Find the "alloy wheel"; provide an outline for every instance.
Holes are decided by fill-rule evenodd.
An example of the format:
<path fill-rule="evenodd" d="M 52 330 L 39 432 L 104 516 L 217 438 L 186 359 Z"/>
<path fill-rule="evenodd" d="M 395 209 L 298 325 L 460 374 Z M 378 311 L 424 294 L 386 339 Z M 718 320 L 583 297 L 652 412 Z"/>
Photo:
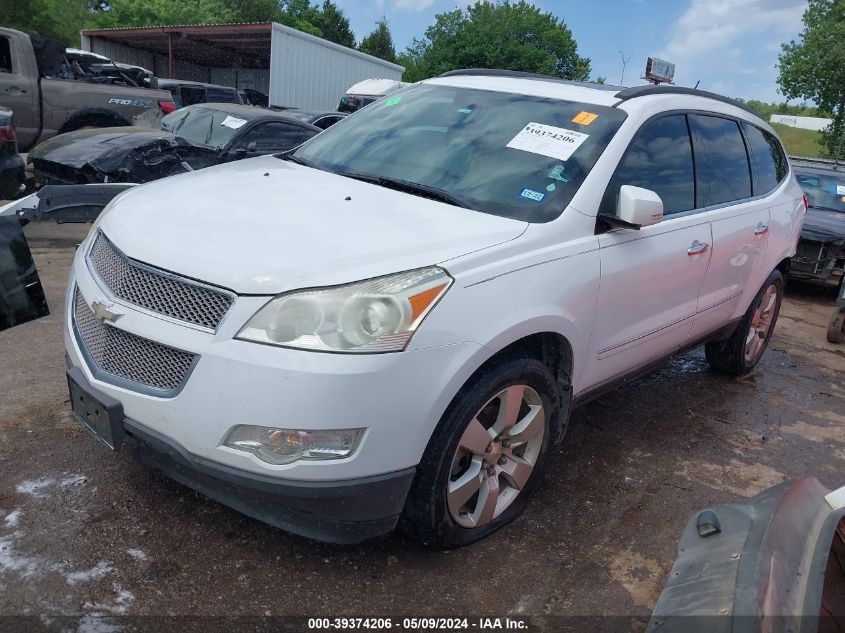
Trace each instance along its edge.
<path fill-rule="evenodd" d="M 770 284 L 766 289 L 756 310 L 754 311 L 746 338 L 744 356 L 747 363 L 754 362 L 761 353 L 774 321 L 774 315 L 778 297 L 778 290 L 775 284 Z"/>
<path fill-rule="evenodd" d="M 527 484 L 540 455 L 546 430 L 545 411 L 539 394 L 532 388 L 523 384 L 516 384 L 503 389 L 489 400 L 473 417 L 463 434 L 453 457 L 447 489 L 447 501 L 450 514 L 454 521 L 463 527 L 477 528 L 489 523 L 509 507 Z"/>

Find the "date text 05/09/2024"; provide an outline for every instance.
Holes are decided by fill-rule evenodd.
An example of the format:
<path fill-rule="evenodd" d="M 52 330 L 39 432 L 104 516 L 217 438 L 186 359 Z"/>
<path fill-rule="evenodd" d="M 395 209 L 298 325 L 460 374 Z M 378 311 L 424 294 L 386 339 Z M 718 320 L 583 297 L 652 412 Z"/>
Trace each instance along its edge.
<path fill-rule="evenodd" d="M 473 618 L 451 617 L 408 617 L 400 618 L 378 617 L 336 617 L 334 618 L 308 618 L 308 630 L 369 630 L 382 631 L 391 630 L 404 632 L 417 631 L 477 631 L 484 633 L 491 631 L 528 631 L 528 622 L 524 619 L 508 617 L 483 617 Z"/>

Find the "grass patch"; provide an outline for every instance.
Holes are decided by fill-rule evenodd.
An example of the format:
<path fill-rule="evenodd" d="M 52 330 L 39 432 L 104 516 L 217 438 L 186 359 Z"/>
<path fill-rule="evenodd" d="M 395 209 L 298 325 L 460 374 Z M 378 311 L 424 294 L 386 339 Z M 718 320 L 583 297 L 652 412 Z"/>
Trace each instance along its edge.
<path fill-rule="evenodd" d="M 786 147 L 788 154 L 795 156 L 812 157 L 824 157 L 824 149 L 820 142 L 820 134 L 816 131 L 790 127 L 777 123 L 769 123 L 776 131 Z"/>

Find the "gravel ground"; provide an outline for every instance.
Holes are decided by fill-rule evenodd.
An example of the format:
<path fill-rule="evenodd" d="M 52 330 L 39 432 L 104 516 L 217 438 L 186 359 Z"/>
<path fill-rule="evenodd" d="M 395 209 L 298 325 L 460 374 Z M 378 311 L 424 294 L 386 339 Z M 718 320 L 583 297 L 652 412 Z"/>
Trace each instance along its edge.
<path fill-rule="evenodd" d="M 0 334 L 0 615 L 96 617 L 101 625 L 117 615 L 356 615 L 559 614 L 648 616 L 674 559 L 677 539 L 688 516 L 705 505 L 748 497 L 779 482 L 810 474 L 831 488 L 845 483 L 845 348 L 825 342 L 825 328 L 832 309 L 832 295 L 799 286 L 789 288 L 773 342 L 756 371 L 743 379 L 730 379 L 709 372 L 700 351 L 678 358 L 650 376 L 606 396 L 574 413 L 568 436 L 523 517 L 479 544 L 451 552 L 430 552 L 397 536 L 361 548 L 324 545 L 293 536 L 237 514 L 139 465 L 126 451 L 114 455 L 88 436 L 70 416 L 66 392 L 60 314 L 69 262 L 87 227 L 34 222 L 26 229 L 53 315 Z"/>

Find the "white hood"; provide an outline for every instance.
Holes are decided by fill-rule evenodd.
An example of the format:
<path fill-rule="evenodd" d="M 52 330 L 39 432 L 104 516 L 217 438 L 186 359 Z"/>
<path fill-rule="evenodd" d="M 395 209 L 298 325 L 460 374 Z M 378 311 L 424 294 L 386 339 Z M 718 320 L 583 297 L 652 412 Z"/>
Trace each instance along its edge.
<path fill-rule="evenodd" d="M 241 294 L 275 294 L 293 289 L 339 284 L 431 265 L 514 239 L 524 231 L 527 223 L 472 211 L 298 165 L 268 156 L 224 165 L 161 180 L 126 192 L 103 219 L 99 228 L 128 256 L 157 267 L 234 290 Z"/>

